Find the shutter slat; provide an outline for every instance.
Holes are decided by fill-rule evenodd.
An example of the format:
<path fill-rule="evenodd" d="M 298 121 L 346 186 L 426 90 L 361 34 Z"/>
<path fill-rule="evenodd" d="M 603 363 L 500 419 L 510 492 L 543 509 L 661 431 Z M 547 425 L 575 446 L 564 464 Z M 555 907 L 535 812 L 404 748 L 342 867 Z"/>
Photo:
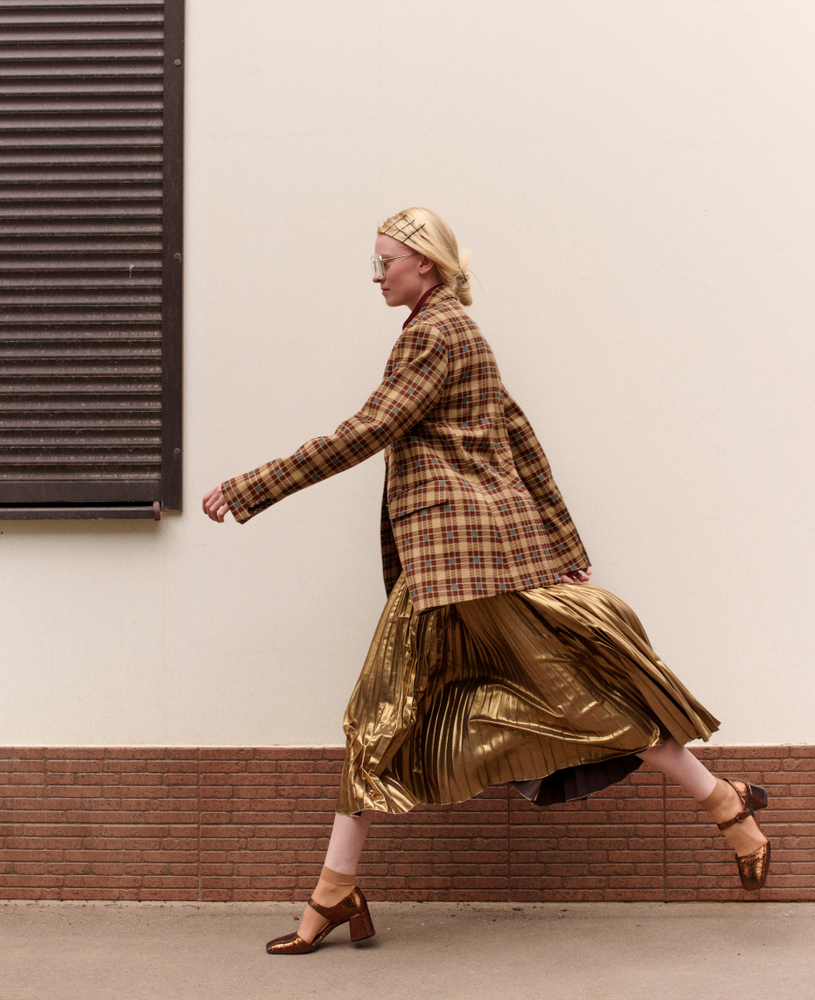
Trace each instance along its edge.
<path fill-rule="evenodd" d="M 141 478 L 145 473 L 143 466 L 154 466 L 160 473 L 160 448 L 138 451 L 130 441 L 128 449 L 119 449 L 101 444 L 97 446 L 75 445 L 70 448 L 39 447 L 35 448 L 0 448 L 0 477 L 18 480 L 20 469 L 24 467 L 30 478 L 53 478 L 54 468 L 69 468 L 73 477 L 77 471 L 92 474 L 100 459 L 108 466 L 113 466 L 120 470 L 128 469 Z"/>
<path fill-rule="evenodd" d="M 159 46 L 135 43 L 116 46 L 100 44 L 96 45 L 86 44 L 72 46 L 58 43 L 43 46 L 10 44 L 8 42 L 0 44 L 0 59 L 9 63 L 25 63 L 31 66 L 43 67 L 50 63 L 79 59 L 87 61 L 97 61 L 126 60 L 130 61 L 163 58 L 163 49 Z"/>
<path fill-rule="evenodd" d="M 88 412 L 92 410 L 107 411 L 117 411 L 120 415 L 129 410 L 137 411 L 160 410 L 162 402 L 157 398 L 126 398 L 121 395 L 107 394 L 99 390 L 92 396 L 50 395 L 44 392 L 33 398 L 27 395 L 15 395 L 11 393 L 6 396 L 0 396 L 0 413 L 41 410 L 51 413 L 62 412 L 74 413 L 76 411 Z"/>
<path fill-rule="evenodd" d="M 101 77 L 94 80 L 79 78 L 52 79 L 47 77 L 37 79 L 14 77 L 6 77 L 0 64 L 0 94 L 6 99 L 14 97 L 28 99 L 34 87 L 44 103 L 56 99 L 83 98 L 87 96 L 95 96 L 105 99 L 120 97 L 131 99 L 149 95 L 161 98 L 163 91 L 162 79 L 146 77 L 139 80 L 129 79 L 126 86 L 116 76 L 109 79 Z"/>
<path fill-rule="evenodd" d="M 59 313 L 52 310 L 47 311 L 43 309 L 35 313 L 30 307 L 16 312 L 9 310 L 0 310 L 0 322 L 13 322 L 21 325 L 47 323 L 59 324 L 97 322 L 104 325 L 123 322 L 161 322 L 161 313 L 145 309 L 134 309 L 128 312 L 121 308 L 114 311 L 108 308 L 100 309 L 96 314 L 87 309 L 66 311 Z"/>
<path fill-rule="evenodd" d="M 102 447 L 130 446 L 135 440 L 143 444 L 160 445 L 160 434 L 158 428 L 135 428 L 126 435 L 114 428 L 68 429 L 60 428 L 59 432 L 42 432 L 35 434 L 27 433 L 18 428 L 0 428 L 0 446 L 20 445 L 25 449 L 33 447 L 54 447 L 62 445 L 80 445 L 87 448 Z"/>
<path fill-rule="evenodd" d="M 84 112 L 127 112 L 160 114 L 162 107 L 161 96 L 135 94 L 131 95 L 93 94 L 49 94 L 35 100 L 24 94 L 19 95 L 4 93 L 0 87 L 0 115 L 4 118 L 14 115 L 27 116 L 44 109 L 46 114 L 41 116 L 47 121 L 47 114 L 66 113 L 78 114 Z"/>
<path fill-rule="evenodd" d="M 107 80 L 118 83 L 122 93 L 130 93 L 128 85 L 131 79 L 153 77 L 158 83 L 162 83 L 163 71 L 157 62 L 144 59 L 112 62 L 98 59 L 91 62 L 73 64 L 66 60 L 53 60 L 47 63 L 34 61 L 14 62 L 4 61 L 0 62 L 0 81 L 25 81 L 32 89 L 36 88 L 38 80 L 61 79 L 76 81 L 80 85 L 85 81 Z"/>
<path fill-rule="evenodd" d="M 32 377 L 43 378 L 48 377 L 59 378 L 63 380 L 69 376 L 123 376 L 137 375 L 142 376 L 153 375 L 160 376 L 160 364 L 144 359 L 140 361 L 106 354 L 101 357 L 78 358 L 69 363 L 62 359 L 40 357 L 27 360 L 5 359 L 0 368 L 0 385 L 5 384 L 7 377 L 15 378 Z"/>
<path fill-rule="evenodd" d="M 65 253 L 74 253 L 78 255 L 89 252 L 109 251 L 135 253 L 141 252 L 154 253 L 161 250 L 161 240 L 157 239 L 150 240 L 131 237 L 92 238 L 80 239 L 63 237 L 58 243 L 57 239 L 45 240 L 38 237 L 20 237 L 9 239 L 0 239 L 0 253 L 19 253 L 22 249 L 31 254 L 42 253 L 52 253 L 57 246 Z"/>
<path fill-rule="evenodd" d="M 45 344 L 39 357 L 44 360 L 57 358 L 88 359 L 103 359 L 110 364 L 124 363 L 135 358 L 150 359 L 161 358 L 161 344 L 122 344 L 112 348 L 105 344 L 94 345 L 96 349 L 69 342 L 67 344 L 51 345 Z M 25 345 L 12 345 L 10 349 L 4 344 L 0 344 L 0 358 L 4 362 L 8 359 L 15 359 L 15 347 L 22 353 Z"/>
<path fill-rule="evenodd" d="M 129 480 L 140 481 L 148 478 L 160 482 L 160 464 L 151 467 L 149 463 L 128 465 L 112 463 L 89 463 L 84 467 L 78 462 L 49 465 L 44 464 L 12 466 L 8 465 L 0 466 L 0 482 L 24 479 L 27 483 L 74 481 L 116 481 L 121 482 Z"/>
<path fill-rule="evenodd" d="M 8 291 L 7 286 L 13 281 L 10 276 L 0 276 L 0 305 L 73 304 L 84 302 L 94 304 L 118 302 L 128 304 L 139 302 L 160 303 L 161 282 L 155 278 L 134 276 L 129 280 L 127 290 L 118 294 L 101 290 L 107 285 L 121 286 L 121 280 L 118 275 L 107 280 L 100 276 L 93 276 L 84 281 L 77 277 L 73 282 L 63 274 L 53 275 L 29 275 L 25 281 L 14 284 L 14 292 Z M 158 290 L 151 295 L 143 289 L 150 287 Z"/>
<path fill-rule="evenodd" d="M 59 219 L 118 218 L 137 216 L 144 217 L 161 217 L 162 211 L 161 200 L 154 198 L 148 201 L 136 193 L 123 188 L 118 200 L 109 199 L 81 200 L 64 196 L 63 191 L 57 191 L 55 195 L 48 199 L 32 200 L 14 199 L 9 201 L 4 212 L 4 218 L 20 219 L 53 217 Z"/>
<path fill-rule="evenodd" d="M 98 376 L 80 375 L 73 375 L 69 372 L 62 376 L 47 377 L 25 374 L 19 375 L 12 378 L 0 376 L 0 396 L 7 394 L 17 396 L 43 393 L 53 396 L 57 394 L 101 394 L 138 395 L 160 394 L 161 389 L 160 378 L 139 374 L 125 373 L 121 376 L 102 374 Z"/>
<path fill-rule="evenodd" d="M 28 151 L 47 150 L 69 147 L 103 147 L 118 147 L 124 145 L 131 147 L 162 146 L 161 133 L 152 126 L 148 129 L 128 132 L 120 129 L 101 130 L 97 133 L 87 129 L 43 131 L 28 131 L 16 135 L 13 129 L 4 129 L 0 134 L 0 149 L 12 149 L 16 151 Z"/>
<path fill-rule="evenodd" d="M 32 429 L 32 423 L 19 414 L 11 411 L 7 413 L 0 413 L 0 433 L 5 434 L 21 430 L 29 439 L 36 433 L 43 433 L 51 430 L 65 432 L 73 428 L 89 435 L 92 431 L 101 432 L 127 431 L 127 439 L 132 440 L 142 433 L 156 433 L 161 431 L 161 421 L 157 415 L 146 412 L 132 412 L 131 419 L 124 420 L 122 415 L 114 412 L 96 411 L 92 414 L 73 414 L 68 418 L 62 413 L 52 419 L 45 413 L 38 414 L 36 431 Z"/>
<path fill-rule="evenodd" d="M 80 332 L 55 326 L 32 327 L 27 336 L 24 327 L 13 337 L 6 333 L 0 336 L 0 365 L 3 358 L 55 356 L 56 352 L 63 352 L 67 358 L 69 350 L 81 356 L 83 351 L 99 352 L 108 352 L 110 356 L 118 356 L 127 345 L 144 344 L 146 350 L 161 351 L 161 332 L 157 326 L 156 332 L 137 334 L 131 329 L 126 330 L 117 328 L 115 336 L 108 335 L 109 328 L 100 326 L 97 332 Z"/>
<path fill-rule="evenodd" d="M 82 114 L 56 108 L 35 114 L 24 110 L 0 113 L 0 129 L 13 133 L 17 130 L 31 132 L 37 132 L 41 130 L 58 130 L 63 133 L 81 129 L 118 130 L 128 130 L 140 128 L 155 130 L 159 138 L 162 127 L 162 115 L 144 111 L 137 107 L 130 111 L 115 114 L 104 108 L 94 107 L 89 100 L 86 113 Z"/>
<path fill-rule="evenodd" d="M 139 357 L 152 359 L 161 357 L 161 336 L 159 332 L 151 338 L 147 335 L 138 338 L 121 334 L 118 339 L 91 337 L 79 340 L 72 332 L 54 335 L 32 336 L 27 340 L 21 336 L 13 340 L 6 338 L 0 339 L 0 362 L 4 363 L 8 359 L 56 358 L 60 357 L 82 359 L 90 357 L 97 358 L 126 358 Z"/>
<path fill-rule="evenodd" d="M 101 293 L 94 295 L 92 301 L 88 301 L 87 291 L 81 292 L 77 291 L 74 295 L 46 293 L 39 289 L 33 289 L 28 292 L 15 295 L 4 294 L 0 289 L 0 318 L 13 316 L 12 307 L 20 307 L 27 311 L 48 306 L 63 306 L 76 308 L 85 305 L 97 307 L 108 306 L 128 306 L 139 307 L 143 305 L 161 308 L 161 292 L 151 294 L 144 292 L 138 295 L 134 292 L 124 293 L 118 295 Z"/>
<path fill-rule="evenodd" d="M 58 8 L 54 10 L 42 9 L 32 9 L 33 4 L 25 4 L 19 9 L 3 9 L 0 13 L 0 23 L 4 28 L 14 26 L 62 25 L 68 28 L 72 26 L 90 24 L 103 25 L 107 24 L 150 23 L 163 24 L 163 13 L 155 2 L 151 5 L 158 9 L 152 11 L 148 9 L 132 10 L 133 5 L 124 6 L 107 3 L 93 11 L 93 21 L 89 22 L 87 12 L 81 9 L 69 10 L 64 3 L 55 4 L 52 0 L 52 4 L 42 5 Z M 90 6 L 83 3 L 82 7 Z"/>
<path fill-rule="evenodd" d="M 31 219 L 24 217 L 13 217 L 7 222 L 0 221 L 0 233 L 4 234 L 26 235 L 38 232 L 45 235 L 57 235 L 64 232 L 69 234 L 92 233 L 146 232 L 161 233 L 161 219 L 159 214 L 159 219 L 129 218 L 124 212 L 113 215 L 102 215 L 98 219 L 83 217 L 78 214 L 65 214 L 63 210 L 49 213 L 41 209 L 37 216 Z M 143 206 L 135 206 L 133 215 L 140 216 L 144 215 Z"/>
<path fill-rule="evenodd" d="M 83 255 L 74 257 L 70 256 L 42 254 L 35 258 L 28 255 L 9 253 L 3 260 L 3 271 L 16 270 L 28 275 L 35 267 L 37 272 L 50 271 L 66 271 L 75 272 L 85 264 L 92 274 L 100 270 L 120 272 L 122 276 L 122 285 L 134 273 L 150 271 L 160 274 L 162 265 L 160 255 L 141 254 L 134 258 L 128 254 Z"/>
<path fill-rule="evenodd" d="M 12 17 L 0 13 L 0 40 L 22 40 L 36 42 L 46 42 L 52 38 L 83 41 L 89 39 L 111 42 L 121 42 L 132 37 L 163 41 L 163 17 L 135 12 L 129 17 L 121 16 L 127 12 L 120 8 L 118 12 L 114 10 L 106 12 L 94 11 L 92 16 L 82 16 L 82 10 L 76 10 L 67 18 L 59 11 L 28 13 L 18 9 Z"/>
<path fill-rule="evenodd" d="M 75 270 L 32 271 L 19 269 L 15 271 L 0 273 L 0 290 L 9 287 L 20 289 L 41 288 L 45 287 L 55 289 L 77 287 L 89 289 L 110 286 L 120 286 L 124 284 L 120 266 L 113 274 L 98 270 L 90 270 L 86 273 Z M 161 288 L 161 276 L 144 269 L 125 268 L 125 275 L 127 286 L 133 288 L 146 286 Z M 30 268 L 30 260 L 26 261 Z"/>
<path fill-rule="evenodd" d="M 3 0 L 3 10 L 14 11 L 18 8 L 84 8 L 92 9 L 97 8 L 119 9 L 136 8 L 152 8 L 163 9 L 163 3 L 158 0 L 127 0 L 127 2 L 111 2 L 111 0 Z"/>
<path fill-rule="evenodd" d="M 11 179 L 8 175 L 18 173 L 16 169 L 25 165 L 33 168 L 30 175 L 21 173 L 12 179 L 57 180 L 71 181 L 76 180 L 91 181 L 109 178 L 117 180 L 131 173 L 135 179 L 163 180 L 161 169 L 155 169 L 162 164 L 161 151 L 155 148 L 145 147 L 122 149 L 114 145 L 103 149 L 92 149 L 68 146 L 61 148 L 40 149 L 35 147 L 28 148 L 17 146 L 5 148 L 0 153 L 0 179 Z M 85 177 L 82 170 L 69 168 L 85 168 Z M 55 168 L 65 172 L 59 174 Z"/>
<path fill-rule="evenodd" d="M 14 212 L 18 210 L 18 202 L 22 202 L 24 207 L 39 208 L 41 201 L 52 201 L 56 207 L 68 203 L 78 203 L 78 207 L 85 201 L 100 202 L 100 198 L 109 204 L 159 200 L 155 203 L 161 211 L 161 186 L 151 184 L 106 186 L 97 184 L 85 187 L 75 186 L 42 186 L 19 184 L 13 186 L 4 184 L 0 176 L 0 200 L 4 201 L 8 207 L 7 211 Z"/>
<path fill-rule="evenodd" d="M 35 90 L 39 80 L 66 80 L 91 83 L 97 80 L 102 84 L 117 83 L 121 93 L 130 93 L 129 83 L 131 79 L 135 80 L 151 76 L 161 85 L 163 92 L 162 71 L 157 62 L 135 59 L 124 62 L 106 62 L 101 59 L 91 63 L 87 62 L 76 66 L 65 60 L 54 60 L 48 63 L 36 63 L 31 60 L 23 62 L 0 62 L 0 81 L 24 81 L 31 90 Z"/>

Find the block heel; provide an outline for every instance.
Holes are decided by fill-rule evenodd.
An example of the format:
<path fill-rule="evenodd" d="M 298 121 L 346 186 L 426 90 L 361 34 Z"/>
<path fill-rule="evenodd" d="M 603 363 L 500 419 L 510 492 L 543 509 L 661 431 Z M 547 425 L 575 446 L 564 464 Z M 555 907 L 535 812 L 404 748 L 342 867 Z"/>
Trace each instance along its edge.
<path fill-rule="evenodd" d="M 369 938 L 375 935 L 375 930 L 366 904 L 365 910 L 351 917 L 349 923 L 350 935 L 353 942 L 361 941 Z"/>
<path fill-rule="evenodd" d="M 749 793 L 751 807 L 755 811 L 766 808 L 768 804 L 768 796 L 765 788 L 747 783 L 745 783 Z"/>

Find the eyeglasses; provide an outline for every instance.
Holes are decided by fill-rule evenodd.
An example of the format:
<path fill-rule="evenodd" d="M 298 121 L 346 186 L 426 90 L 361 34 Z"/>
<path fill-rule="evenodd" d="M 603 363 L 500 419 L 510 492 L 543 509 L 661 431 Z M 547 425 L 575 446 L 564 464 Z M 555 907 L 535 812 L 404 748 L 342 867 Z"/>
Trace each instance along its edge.
<path fill-rule="evenodd" d="M 411 253 L 388 258 L 383 258 L 378 254 L 372 255 L 371 259 L 372 273 L 374 278 L 384 279 L 385 275 L 385 264 L 395 259 L 400 259 L 403 257 L 417 255 L 416 253 Z"/>

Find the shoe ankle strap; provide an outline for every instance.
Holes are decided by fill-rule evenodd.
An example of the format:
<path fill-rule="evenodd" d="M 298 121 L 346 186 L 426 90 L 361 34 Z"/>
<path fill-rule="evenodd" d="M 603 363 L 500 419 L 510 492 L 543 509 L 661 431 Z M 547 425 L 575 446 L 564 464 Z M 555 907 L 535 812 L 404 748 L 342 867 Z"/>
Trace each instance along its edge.
<path fill-rule="evenodd" d="M 734 817 L 726 822 L 717 824 L 718 830 L 725 831 L 737 823 L 743 822 L 748 818 L 755 815 L 753 808 L 751 806 L 740 812 Z"/>

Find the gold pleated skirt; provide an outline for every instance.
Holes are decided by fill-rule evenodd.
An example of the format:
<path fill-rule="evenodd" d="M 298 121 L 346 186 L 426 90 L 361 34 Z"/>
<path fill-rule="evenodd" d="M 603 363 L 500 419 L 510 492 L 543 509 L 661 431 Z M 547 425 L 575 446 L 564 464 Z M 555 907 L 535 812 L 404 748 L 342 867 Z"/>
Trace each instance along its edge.
<path fill-rule="evenodd" d="M 673 737 L 682 744 L 697 738 L 707 739 L 719 724 L 655 655 L 635 614 L 617 597 L 595 586 L 566 584 L 460 603 L 416 615 L 403 576 L 391 592 L 344 718 L 347 746 L 337 811 L 351 816 L 365 809 L 401 814 L 419 803 L 446 804 L 468 800 L 489 785 L 516 782 L 541 805 L 587 794 L 623 777 L 641 763 L 634 754 Z"/>

